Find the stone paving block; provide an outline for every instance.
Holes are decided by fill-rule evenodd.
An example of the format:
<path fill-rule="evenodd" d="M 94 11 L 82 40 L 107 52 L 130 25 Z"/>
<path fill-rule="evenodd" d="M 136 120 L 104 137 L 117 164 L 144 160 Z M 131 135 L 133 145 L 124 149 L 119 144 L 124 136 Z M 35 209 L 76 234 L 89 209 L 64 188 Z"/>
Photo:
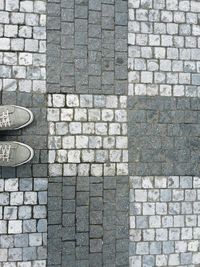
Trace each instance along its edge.
<path fill-rule="evenodd" d="M 141 3 L 137 0 L 135 5 L 133 1 L 129 1 L 128 37 L 129 51 L 129 90 L 128 95 L 144 95 L 153 96 L 157 95 L 168 96 L 175 96 L 198 97 L 198 72 L 195 65 L 195 60 L 198 60 L 198 46 L 196 42 L 196 35 L 198 30 L 195 12 L 189 14 L 188 1 L 179 4 L 175 1 L 174 3 L 162 1 L 159 4 L 155 1 Z M 193 24 L 192 30 L 186 23 L 191 20 Z M 181 60 L 188 60 L 187 66 L 183 66 Z M 183 9 L 187 14 L 186 18 L 182 15 Z M 164 12 L 160 12 L 160 8 L 166 8 Z M 164 46 L 168 43 L 169 47 Z M 178 55 L 180 51 L 180 59 Z M 158 65 L 158 58 L 160 61 Z M 173 35 L 174 43 L 172 39 Z M 145 50 L 143 46 L 145 44 Z M 193 73 L 191 75 L 191 69 Z"/>
<path fill-rule="evenodd" d="M 65 176 L 73 176 L 77 174 L 80 176 L 88 176 L 90 170 L 91 168 L 91 174 L 97 176 L 104 174 L 105 175 L 127 175 L 128 171 L 127 166 L 127 144 L 126 129 L 127 113 L 125 109 L 126 105 L 126 97 L 124 96 L 119 97 L 110 95 L 105 97 L 105 109 L 99 107 L 99 103 L 95 100 L 93 105 L 94 95 L 80 95 L 80 101 L 78 95 L 72 94 L 62 94 L 59 99 L 58 94 L 49 94 L 49 107 L 48 118 L 50 129 L 52 133 L 49 137 L 49 149 L 57 149 L 49 155 L 51 175 L 55 176 L 60 175 L 62 167 L 57 165 L 56 161 L 62 163 L 67 160 L 67 164 L 63 164 Z M 59 121 L 60 107 L 61 109 L 61 120 L 65 120 L 69 121 L 66 133 L 64 134 L 63 130 L 59 133 L 57 129 Z M 115 128 L 108 129 L 108 122 L 114 119 L 115 120 L 112 124 L 112 126 L 117 128 L 119 136 L 115 136 Z M 110 154 L 110 160 L 111 164 L 106 163 L 109 156 L 109 149 L 114 149 Z M 56 132 L 53 136 L 52 128 L 55 127 Z M 82 164 L 82 162 L 87 162 L 87 164 Z M 66 105 L 64 103 L 66 97 Z M 94 132 L 94 136 L 90 135 Z M 96 147 L 100 150 L 95 150 Z M 108 107 L 112 108 L 114 109 L 108 109 Z M 89 165 L 87 161 L 91 162 Z"/>
<path fill-rule="evenodd" d="M 178 98 L 158 97 L 137 97 L 129 97 L 128 104 L 130 108 L 128 116 L 129 120 L 128 124 L 129 138 L 129 154 L 130 164 L 129 162 L 130 174 L 134 169 L 134 174 L 143 175 L 195 175 L 199 175 L 199 165 L 195 158 L 190 156 L 195 154 L 198 150 L 198 146 L 193 147 L 199 131 L 193 131 L 193 128 L 198 129 L 198 123 L 196 120 L 196 110 L 192 111 L 186 103 L 191 102 L 185 98 L 181 100 Z"/>
<path fill-rule="evenodd" d="M 76 92 L 81 93 L 94 92 L 99 94 L 103 93 L 108 94 L 116 92 L 118 94 L 125 92 L 127 90 L 121 86 L 117 86 L 118 83 L 127 80 L 127 69 L 125 64 L 123 65 L 120 64 L 117 68 L 119 74 L 116 80 L 116 90 L 114 86 L 111 87 L 113 88 L 103 85 L 108 83 L 103 81 L 104 74 L 101 69 L 101 62 L 107 57 L 103 47 L 109 40 L 111 35 L 103 38 L 100 33 L 101 27 L 110 30 L 110 34 L 112 34 L 112 42 L 115 42 L 114 34 L 118 29 L 121 26 L 127 27 L 127 4 L 119 4 L 116 12 L 114 12 L 114 3 L 104 3 L 101 8 L 100 2 L 90 1 L 86 3 L 73 3 L 69 5 L 56 3 L 49 3 L 47 11 L 48 11 L 47 22 L 47 39 L 52 40 L 51 35 L 53 31 L 60 35 L 60 42 L 58 41 L 59 48 L 66 59 L 65 49 L 71 49 L 71 52 L 74 53 L 75 57 L 71 62 L 68 58 L 65 63 L 73 63 L 71 70 L 74 69 L 74 62 L 75 64 L 75 72 L 72 74 L 66 71 L 68 67 L 63 64 L 61 67 L 61 79 L 59 79 L 59 72 L 56 72 L 48 68 L 48 91 L 55 92 Z M 98 60 L 90 63 L 86 60 L 84 60 L 84 69 L 81 65 L 83 57 L 78 52 L 77 54 L 80 45 L 86 49 L 88 54 L 92 53 L 94 54 L 98 52 Z M 117 48 L 117 50 L 123 50 L 127 51 L 127 36 L 122 40 L 116 38 L 116 45 L 121 41 L 121 48 Z M 58 56 L 53 64 L 55 66 L 62 61 L 62 57 Z M 51 49 L 47 49 L 47 59 L 52 57 Z M 59 86 L 53 89 L 51 85 L 53 83 Z M 110 50 L 114 59 L 114 46 L 112 46 L 113 51 Z M 109 73 L 112 78 L 114 75 L 114 70 Z M 113 77 L 110 82 L 114 85 Z M 56 10 L 52 10 L 54 5 Z M 108 16 L 111 12 L 113 16 Z"/>
<path fill-rule="evenodd" d="M 143 265 L 147 264 L 151 266 L 158 266 L 166 263 L 170 266 L 183 264 L 187 265 L 191 264 L 195 256 L 195 249 L 191 253 L 188 242 L 191 237 L 192 239 L 192 228 L 188 224 L 186 228 L 185 221 L 187 214 L 185 208 L 181 209 L 178 202 L 180 201 L 182 207 L 189 205 L 186 198 L 182 197 L 182 193 L 186 192 L 188 187 L 195 182 L 196 178 L 191 176 L 144 176 L 132 177 L 131 175 L 130 180 L 130 211 L 131 215 L 130 220 L 130 263 L 132 267 L 136 263 Z M 138 187 L 140 191 L 145 187 L 149 196 L 156 190 L 158 195 L 160 194 L 160 198 L 150 198 L 144 202 L 136 198 Z M 179 183 L 182 179 L 182 184 L 186 185 L 186 187 L 181 189 Z M 191 205 L 195 206 L 196 199 L 194 196 Z M 168 195 L 171 197 L 163 198 L 164 195 Z M 156 205 L 156 209 L 152 209 L 153 205 Z M 141 216 L 137 216 L 137 208 L 139 213 Z M 169 191 L 172 184 L 172 192 Z M 167 211 L 167 206 L 170 209 Z M 188 207 L 191 212 L 191 207 Z M 160 214 L 163 214 L 161 219 Z M 143 240 L 141 237 L 143 234 Z M 146 208 L 147 205 L 148 211 Z"/>
<path fill-rule="evenodd" d="M 105 210 L 105 214 L 111 214 L 111 210 L 108 210 L 106 204 L 103 203 L 102 198 L 104 194 L 102 177 L 77 177 L 76 179 L 72 178 L 63 177 L 63 182 L 65 190 L 65 194 L 63 196 L 63 206 L 62 225 L 63 229 L 62 234 L 62 242 L 58 240 L 59 246 L 63 246 L 62 261 L 67 260 L 73 265 L 75 261 L 78 264 L 84 264 L 88 265 L 89 261 L 91 266 L 96 266 L 97 260 L 100 267 L 103 263 L 103 252 L 104 244 L 109 243 L 111 239 L 110 235 L 104 234 L 106 228 L 105 219 L 106 219 L 105 215 L 103 217 L 103 210 Z M 125 185 L 129 180 L 122 176 L 117 182 L 115 177 L 110 177 L 110 187 L 116 190 L 116 184 L 118 184 L 118 192 L 120 196 L 120 189 L 123 184 Z M 110 229 L 116 228 L 117 230 L 123 223 L 123 227 L 128 224 L 128 220 L 123 221 L 118 219 L 117 221 L 114 216 L 112 222 L 108 216 L 108 224 L 110 224 Z M 128 231 L 123 231 L 121 227 L 120 234 L 115 235 L 113 231 L 112 239 L 114 243 L 124 239 L 128 243 Z M 51 244 L 51 238 L 56 236 L 52 230 L 50 233 L 49 244 Z M 60 256 L 58 251 L 54 251 L 55 256 L 58 260 Z M 75 187 L 76 193 L 76 207 L 75 204 L 75 195 L 71 189 Z M 76 241 L 76 259 L 74 254 L 75 250 L 74 245 Z M 118 246 L 119 256 L 122 248 Z M 90 196 L 91 205 L 89 208 L 89 194 Z M 114 194 L 113 201 L 116 202 L 116 197 Z M 126 211 L 124 214 L 119 216 L 125 217 Z M 124 259 L 126 256 L 128 262 L 128 256 L 124 254 Z M 113 257 L 113 262 L 115 262 L 115 257 Z M 126 194 L 127 200 L 128 198 L 128 194 Z M 120 206 L 120 199 L 118 203 Z M 89 243 L 91 249 L 89 250 Z M 106 259 L 105 261 L 105 267 L 106 265 Z M 117 223 L 119 226 L 115 225 Z"/>

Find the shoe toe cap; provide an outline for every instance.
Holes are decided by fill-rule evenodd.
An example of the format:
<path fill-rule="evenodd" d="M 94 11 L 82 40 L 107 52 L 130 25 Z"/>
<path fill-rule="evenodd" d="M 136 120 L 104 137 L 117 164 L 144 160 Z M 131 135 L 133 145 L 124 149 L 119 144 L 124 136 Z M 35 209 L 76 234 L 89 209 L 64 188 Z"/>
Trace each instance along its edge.
<path fill-rule="evenodd" d="M 16 165 L 20 165 L 25 163 L 29 161 L 33 158 L 34 153 L 32 148 L 27 145 L 19 143 L 18 144 L 15 157 L 15 161 Z"/>
<path fill-rule="evenodd" d="M 33 121 L 33 115 L 31 111 L 25 108 L 22 108 L 17 106 L 15 109 L 15 121 L 16 127 L 19 127 L 20 128 L 25 126 L 29 124 Z"/>

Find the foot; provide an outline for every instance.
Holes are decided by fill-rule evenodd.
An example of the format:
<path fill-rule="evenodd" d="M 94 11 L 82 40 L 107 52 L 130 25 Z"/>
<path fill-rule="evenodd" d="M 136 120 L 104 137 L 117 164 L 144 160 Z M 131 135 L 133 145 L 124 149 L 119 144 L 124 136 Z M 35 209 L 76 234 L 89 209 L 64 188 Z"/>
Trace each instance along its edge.
<path fill-rule="evenodd" d="M 3 141 L 5 142 L 0 142 L 0 166 L 11 167 L 15 167 L 26 163 L 32 159 L 34 154 L 33 149 L 29 146 L 25 144 L 17 142 L 11 142 Z"/>
<path fill-rule="evenodd" d="M 26 108 L 20 106 L 10 105 L 3 105 L 1 106 L 0 107 L 0 131 L 3 130 L 16 130 L 24 127 L 30 124 L 33 120 L 33 115 L 31 111 Z"/>

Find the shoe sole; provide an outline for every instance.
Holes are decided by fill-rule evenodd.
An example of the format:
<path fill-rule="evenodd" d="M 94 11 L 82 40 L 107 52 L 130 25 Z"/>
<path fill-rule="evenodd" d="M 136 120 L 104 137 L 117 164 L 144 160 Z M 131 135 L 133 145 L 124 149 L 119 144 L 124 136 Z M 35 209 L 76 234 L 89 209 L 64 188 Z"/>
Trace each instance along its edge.
<path fill-rule="evenodd" d="M 29 158 L 30 159 L 28 159 L 25 161 L 21 163 L 15 165 L 12 167 L 15 167 L 25 164 L 31 160 L 33 158 L 34 154 L 34 150 L 28 145 L 18 142 L 13 142 L 16 144 L 18 144 L 25 147 L 29 150 L 31 154 Z"/>
<path fill-rule="evenodd" d="M 28 122 L 24 124 L 19 127 L 15 128 L 13 128 L 13 130 L 17 130 L 25 127 L 32 123 L 34 118 L 33 114 L 29 109 L 19 106 L 15 105 L 11 105 L 12 107 L 16 107 L 24 110 L 28 112 L 30 116 L 30 118 Z"/>

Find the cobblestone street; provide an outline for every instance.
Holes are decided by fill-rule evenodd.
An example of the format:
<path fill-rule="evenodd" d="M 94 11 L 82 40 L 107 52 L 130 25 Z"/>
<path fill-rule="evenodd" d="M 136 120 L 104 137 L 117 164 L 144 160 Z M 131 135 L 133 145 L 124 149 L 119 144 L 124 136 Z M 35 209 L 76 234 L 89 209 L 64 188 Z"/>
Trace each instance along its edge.
<path fill-rule="evenodd" d="M 31 146 L 35 153 L 34 158 L 25 165 L 13 168 L 0 167 L 0 267 L 172 267 L 200 267 L 200 103 L 200 2 L 196 0 L 0 0 L 0 105 L 18 105 L 30 109 L 34 115 L 34 120 L 31 125 L 20 130 L 0 131 L 1 141 L 18 141 Z"/>

